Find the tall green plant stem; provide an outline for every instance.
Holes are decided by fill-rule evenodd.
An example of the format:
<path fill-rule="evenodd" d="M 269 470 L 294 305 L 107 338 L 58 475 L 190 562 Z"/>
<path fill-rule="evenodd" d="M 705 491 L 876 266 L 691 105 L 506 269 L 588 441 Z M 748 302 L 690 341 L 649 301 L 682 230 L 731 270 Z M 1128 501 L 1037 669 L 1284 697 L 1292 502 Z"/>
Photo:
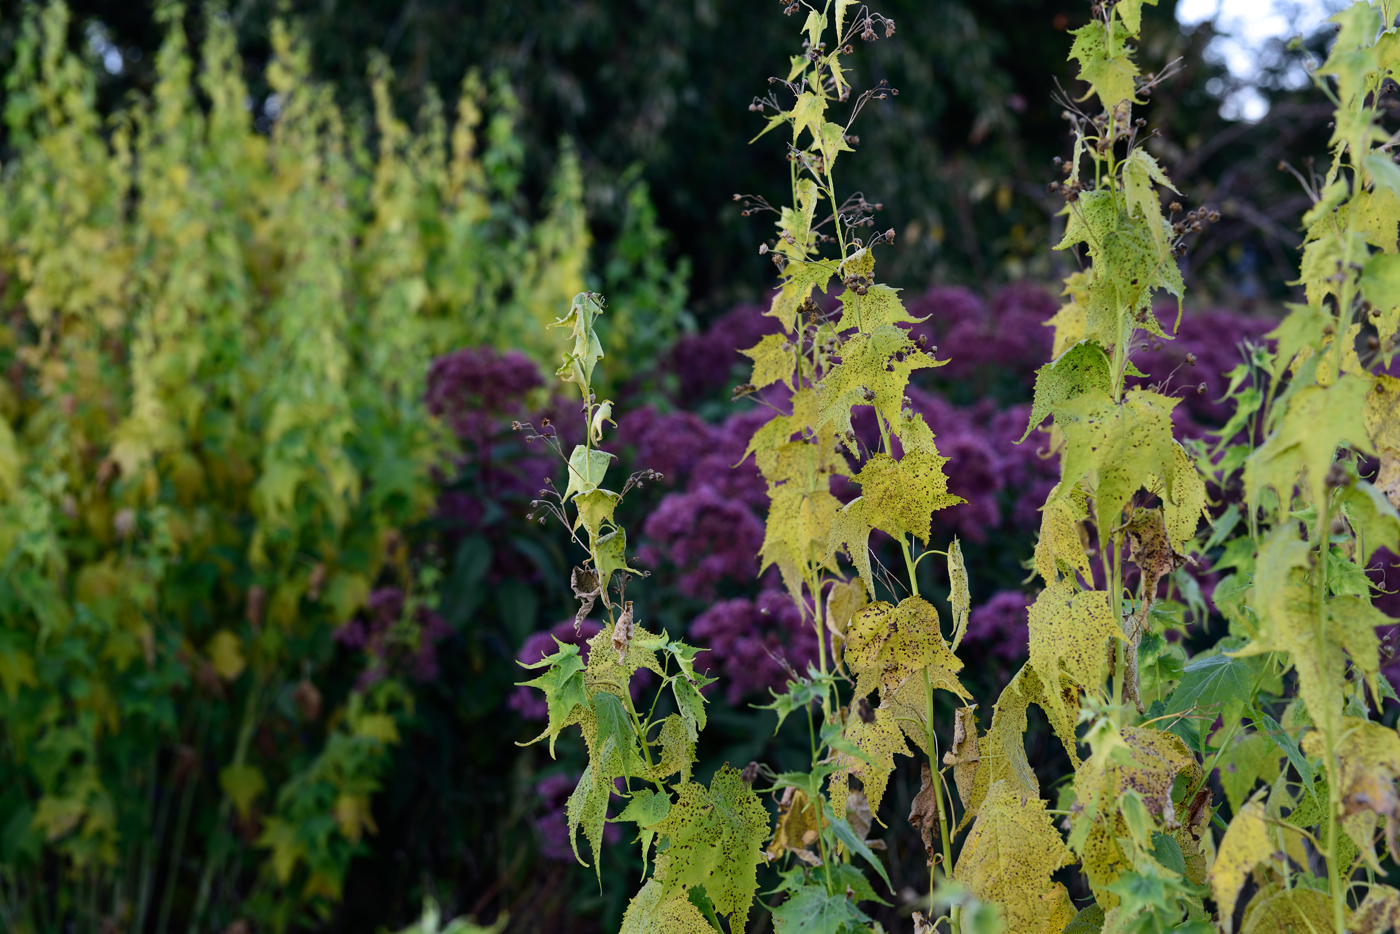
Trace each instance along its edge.
<path fill-rule="evenodd" d="M 1341 794 L 1336 739 L 1331 730 L 1322 730 L 1329 780 L 1329 806 L 1327 816 L 1327 861 L 1335 934 L 1346 934 L 1345 913 L 1346 886 L 1338 862 L 1339 815 L 1341 810 Z M 1330 489 L 1322 503 L 1318 504 L 1317 529 L 1316 536 L 1319 547 L 1316 604 L 1316 642 L 1319 649 L 1326 644 L 1327 614 L 1327 566 L 1330 555 Z"/>
<path fill-rule="evenodd" d="M 830 862 L 825 842 L 822 821 L 823 804 L 819 786 L 813 788 L 814 794 L 809 796 L 808 805 L 813 807 L 816 823 L 817 839 L 828 892 L 832 890 L 832 881 L 830 871 Z M 811 704 L 809 702 L 805 707 L 808 726 L 812 768 L 815 769 L 817 762 L 817 737 L 812 716 Z"/>
<path fill-rule="evenodd" d="M 949 827 L 950 815 L 945 808 L 945 798 L 942 786 L 942 776 L 939 769 L 936 737 L 934 727 L 934 712 L 933 689 L 927 665 L 922 670 L 925 705 L 925 736 L 930 772 L 930 785 L 934 792 L 937 807 L 945 877 L 951 875 L 953 865 Z M 901 538 L 901 546 L 909 578 L 912 596 L 919 596 L 915 562 L 909 538 Z M 960 932 L 960 906 L 954 905 L 951 910 L 951 923 L 953 934 Z M 934 911 L 932 902 L 935 883 L 935 867 L 931 866 L 929 876 L 930 898 L 930 912 Z"/>

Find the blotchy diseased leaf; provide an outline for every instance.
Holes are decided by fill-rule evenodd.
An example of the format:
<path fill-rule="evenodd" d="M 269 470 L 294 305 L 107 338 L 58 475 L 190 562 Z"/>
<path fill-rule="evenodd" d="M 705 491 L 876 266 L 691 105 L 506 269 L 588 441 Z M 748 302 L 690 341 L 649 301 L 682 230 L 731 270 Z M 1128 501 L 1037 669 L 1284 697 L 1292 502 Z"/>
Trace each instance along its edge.
<path fill-rule="evenodd" d="M 1144 390 L 1129 390 L 1120 406 L 1102 391 L 1092 391 L 1078 397 L 1061 407 L 1056 416 L 1066 439 L 1061 481 L 1056 497 L 1067 497 L 1076 483 L 1086 479 L 1096 502 L 1097 521 L 1101 529 L 1116 527 L 1123 508 L 1138 490 L 1159 484 L 1163 489 L 1174 490 L 1177 455 L 1172 433 L 1171 412 L 1179 400 Z"/>
<path fill-rule="evenodd" d="M 857 677 L 855 697 L 864 697 L 879 684 L 885 693 L 894 692 L 913 675 L 927 668 L 932 687 L 949 691 L 964 699 L 971 698 L 956 677 L 963 663 L 953 655 L 942 638 L 936 608 L 920 597 L 908 597 L 895 607 L 881 601 L 860 611 L 848 627 L 844 659 L 847 666 Z"/>
<path fill-rule="evenodd" d="M 705 917 L 689 900 L 684 890 L 677 891 L 668 898 L 663 897 L 663 884 L 654 878 L 646 883 L 629 904 L 623 919 L 620 934 L 655 934 L 660 931 L 669 934 L 713 934 L 714 930 Z"/>
<path fill-rule="evenodd" d="M 660 754 L 655 761 L 655 765 L 648 776 L 651 780 L 662 781 L 679 772 L 681 782 L 689 782 L 691 778 L 691 769 L 696 759 L 695 752 L 695 744 L 690 737 L 690 732 L 685 720 L 678 714 L 671 714 L 666 717 L 658 734 L 657 741 L 661 747 Z"/>
<path fill-rule="evenodd" d="M 1352 913 L 1348 923 L 1348 930 L 1358 934 L 1380 934 L 1400 927 L 1400 893 L 1388 886 L 1377 884 L 1371 884 L 1362 902 Z"/>
<path fill-rule="evenodd" d="M 1327 475 L 1339 446 L 1349 445 L 1364 453 L 1371 453 L 1372 449 L 1362 414 L 1364 402 L 1370 384 L 1366 379 L 1350 374 L 1344 374 L 1330 387 L 1308 386 L 1297 391 L 1290 400 L 1282 423 L 1245 463 L 1244 478 L 1247 500 L 1251 509 L 1257 508 L 1263 489 L 1274 488 L 1286 508 L 1291 499 L 1295 483 L 1301 486 L 1305 482 L 1313 504 L 1324 502 Z"/>
<path fill-rule="evenodd" d="M 762 843 L 768 835 L 768 813 L 749 785 L 742 780 L 740 772 L 726 765 L 716 772 L 708 789 L 691 781 L 676 786 L 677 798 L 665 820 L 656 826 L 658 834 L 669 836 L 670 846 L 656 856 L 656 878 L 662 880 L 662 899 L 667 900 L 684 887 L 703 885 L 719 913 L 730 914 L 731 929 L 738 934 L 745 930 L 749 909 L 757 888 L 756 867 L 762 860 Z"/>
<path fill-rule="evenodd" d="M 844 736 L 872 761 L 867 763 L 845 753 L 837 751 L 837 769 L 830 778 L 831 800 L 838 803 L 843 802 L 847 793 L 849 776 L 860 778 L 871 812 L 877 812 L 886 789 L 889 775 L 895 767 L 894 755 L 912 755 L 891 710 L 883 706 L 874 709 L 874 722 L 866 723 L 861 717 L 853 716 L 848 719 Z"/>
<path fill-rule="evenodd" d="M 1042 684 L 1056 684 L 1063 671 L 1083 690 L 1092 693 L 1100 689 L 1104 677 L 1109 640 L 1123 638 L 1121 627 L 1114 619 L 1107 594 L 1095 591 L 1077 592 L 1069 582 L 1061 582 L 1045 587 L 1029 610 L 1030 665 L 1038 672 Z M 1075 745 L 1074 729 L 1078 711 L 1070 709 L 1059 691 L 1046 691 L 1044 701 L 1047 715 L 1074 762 L 1078 761 Z"/>
<path fill-rule="evenodd" d="M 825 555 L 822 564 L 835 568 L 835 557 L 840 549 L 845 548 L 868 594 L 873 597 L 875 593 L 869 553 L 869 536 L 872 528 L 866 518 L 866 509 L 863 497 L 858 497 L 835 512 L 827 534 Z"/>
<path fill-rule="evenodd" d="M 898 294 L 899 290 L 878 284 L 869 286 L 863 296 L 849 289 L 840 296 L 844 311 L 836 326 L 838 333 L 853 329 L 868 333 L 881 326 L 922 322 L 927 316 L 919 318 L 909 315 Z M 870 275 L 852 269 L 852 262 L 849 258 L 843 268 L 844 275 Z M 857 252 L 852 258 L 865 251 Z"/>
<path fill-rule="evenodd" d="M 1300 886 L 1271 895 L 1257 904 L 1252 901 L 1245 917 L 1242 934 L 1293 934 L 1309 931 L 1326 932 L 1332 930 L 1332 904 L 1330 896 L 1315 889 Z M 1222 924 L 1228 934 L 1230 928 L 1222 913 Z"/>
<path fill-rule="evenodd" d="M 769 310 L 764 314 L 777 318 L 782 324 L 785 332 L 792 332 L 798 308 L 810 295 L 814 286 L 825 293 L 827 284 L 834 272 L 834 262 L 819 260 L 804 262 L 794 260 L 789 262 L 784 270 L 785 281 L 772 300 Z"/>
<path fill-rule="evenodd" d="M 870 405 L 898 432 L 903 420 L 901 416 L 904 395 L 910 375 L 914 370 L 944 365 L 947 361 L 937 361 L 910 340 L 907 332 L 894 326 L 879 326 L 869 333 L 857 333 L 840 348 L 842 362 L 828 371 L 818 385 L 818 426 L 834 423 L 838 434 L 844 440 L 852 429 L 851 410 L 853 406 Z M 853 455 L 858 453 L 854 442 L 845 441 Z"/>
<path fill-rule="evenodd" d="M 1340 764 L 1340 775 L 1327 777 L 1337 782 L 1341 791 L 1343 807 L 1342 825 L 1348 837 L 1357 842 L 1374 870 L 1381 871 L 1371 843 L 1378 817 L 1387 819 L 1386 837 L 1393 846 L 1396 835 L 1396 812 L 1400 807 L 1400 797 L 1396 788 L 1396 780 L 1400 775 L 1400 736 L 1394 729 L 1356 718 L 1348 717 L 1343 720 L 1341 741 L 1337 753 Z M 1303 751 L 1313 758 L 1323 757 L 1326 749 L 1322 736 L 1316 731 L 1309 731 L 1303 738 Z"/>
<path fill-rule="evenodd" d="M 927 761 L 921 763 L 921 788 L 912 801 L 908 822 L 920 836 L 926 850 L 926 864 L 930 866 L 934 865 L 940 833 L 940 819 L 938 809 L 938 789 L 932 784 L 932 772 Z"/>
<path fill-rule="evenodd" d="M 1128 540 L 1129 548 L 1128 559 L 1139 567 L 1143 578 L 1143 599 L 1149 602 L 1155 600 L 1159 581 L 1163 577 L 1173 572 L 1185 562 L 1185 558 L 1177 553 L 1169 536 L 1161 510 L 1138 507 L 1123 528 Z"/>
<path fill-rule="evenodd" d="M 1027 796 L 1039 796 L 1039 785 L 1027 758 L 1023 739 L 1027 724 L 1027 709 L 1030 702 L 1043 704 L 1042 686 L 1034 670 L 1027 664 L 1021 668 L 1002 692 L 994 708 L 991 725 L 980 741 L 980 758 L 959 830 L 976 816 L 990 788 L 998 782 L 1007 781 Z"/>
<path fill-rule="evenodd" d="M 785 853 L 790 852 L 809 865 L 819 865 L 821 860 L 812 849 L 818 837 L 817 811 L 804 792 L 788 785 L 778 802 L 778 808 L 773 835 L 765 851 L 768 861 L 780 859 Z"/>
<path fill-rule="evenodd" d="M 1304 578 L 1309 562 L 1309 547 L 1299 539 L 1296 523 L 1285 523 L 1268 533 L 1257 557 L 1251 604 L 1259 618 L 1259 635 L 1234 656 L 1243 657 L 1285 650 L 1298 676 L 1298 695 L 1303 701 L 1313 725 L 1329 735 L 1338 736 L 1343 706 L 1342 686 L 1345 682 L 1346 659 L 1339 644 L 1330 640 L 1318 643 L 1316 627 L 1315 588 Z"/>
<path fill-rule="evenodd" d="M 764 336 L 756 346 L 740 352 L 754 360 L 752 375 L 750 381 L 754 387 L 760 389 L 777 382 L 790 384 L 796 361 L 792 343 L 785 334 L 771 334 Z"/>
<path fill-rule="evenodd" d="M 611 783 L 596 781 L 594 767 L 590 764 L 584 771 L 574 791 L 569 797 L 566 807 L 567 828 L 572 849 L 576 858 L 580 864 L 587 866 L 577 850 L 577 833 L 582 830 L 591 847 L 594 868 L 601 878 L 600 860 L 607 806 L 613 788 Z"/>
<path fill-rule="evenodd" d="M 1270 859 L 1275 849 L 1268 836 L 1267 816 L 1263 805 L 1256 800 L 1244 805 L 1230 822 L 1209 873 L 1212 892 L 1218 906 L 1220 923 L 1226 934 L 1232 930 L 1236 901 L 1241 888 L 1255 866 Z M 1324 923 L 1322 931 L 1330 927 L 1330 921 Z"/>
<path fill-rule="evenodd" d="M 943 467 L 948 459 L 934 453 L 908 452 L 898 462 L 886 453 L 877 453 L 871 456 L 854 479 L 862 487 L 864 516 L 871 525 L 901 540 L 907 533 L 928 544 L 932 512 L 967 501 L 949 493 Z"/>
<path fill-rule="evenodd" d="M 1375 381 L 1367 395 L 1364 416 L 1366 430 L 1380 458 L 1380 468 L 1375 481 L 1376 487 L 1387 496 L 1391 504 L 1400 508 L 1400 379 L 1383 374 L 1375 377 Z"/>
<path fill-rule="evenodd" d="M 1098 20 L 1070 32 L 1075 38 L 1069 57 L 1080 62 L 1079 79 L 1093 85 L 1092 92 L 1097 94 L 1104 109 L 1110 112 L 1122 101 L 1133 101 L 1134 79 L 1138 72 L 1126 44 L 1132 35 L 1123 23 L 1113 18 L 1107 27 Z"/>
<path fill-rule="evenodd" d="M 1106 395 L 1111 392 L 1109 362 L 1102 349 L 1093 341 L 1083 341 L 1076 344 L 1055 359 L 1039 368 L 1036 375 L 1033 405 L 1026 430 L 1018 443 L 1025 441 L 1026 437 L 1061 405 L 1087 392 L 1098 390 Z"/>
<path fill-rule="evenodd" d="M 1072 498 L 1058 498 L 1054 489 L 1043 509 L 1040 530 L 1035 550 L 1034 563 L 1036 571 L 1046 583 L 1057 583 L 1062 575 L 1071 576 L 1077 574 L 1087 583 L 1093 585 L 1093 575 L 1080 532 L 1079 522 L 1088 517 L 1087 513 L 1081 512 Z"/>
<path fill-rule="evenodd" d="M 1186 773 L 1192 780 L 1199 779 L 1200 769 L 1182 740 L 1171 732 L 1141 727 L 1125 727 L 1122 731 L 1123 739 L 1132 752 L 1133 765 L 1117 767 L 1119 790 L 1132 790 L 1138 792 L 1151 814 L 1170 822 L 1175 818 L 1171 797 L 1172 786 L 1177 776 Z"/>
<path fill-rule="evenodd" d="M 950 584 L 949 598 L 954 618 L 954 627 L 950 650 L 956 652 L 966 632 L 970 613 L 970 593 L 967 570 L 958 539 L 955 536 L 948 549 L 947 559 Z"/>
<path fill-rule="evenodd" d="M 856 614 L 868 604 L 867 593 L 864 583 L 857 581 L 845 581 L 833 584 L 827 597 L 826 620 L 827 629 L 831 633 L 833 654 L 838 660 L 843 656 L 845 639 L 849 624 Z"/>
<path fill-rule="evenodd" d="M 1195 536 L 1202 517 L 1209 520 L 1205 482 L 1195 464 L 1180 444 L 1173 442 L 1175 465 L 1171 495 L 1161 497 L 1165 523 L 1171 542 L 1175 548 L 1180 549 Z"/>
<path fill-rule="evenodd" d="M 980 760 L 975 705 L 955 709 L 954 730 L 951 746 L 943 758 L 943 765 L 951 767 L 961 802 L 966 810 L 972 796 L 974 784 Z"/>
<path fill-rule="evenodd" d="M 1054 896 L 1055 885 L 1050 878 L 1057 869 L 1075 860 L 1056 830 L 1042 800 L 1037 796 L 1025 794 L 1009 781 L 998 781 L 990 788 L 958 857 L 954 877 L 965 885 L 980 899 L 1001 905 L 1005 914 L 1008 934 L 1039 934 L 1046 929 L 1046 896 Z"/>

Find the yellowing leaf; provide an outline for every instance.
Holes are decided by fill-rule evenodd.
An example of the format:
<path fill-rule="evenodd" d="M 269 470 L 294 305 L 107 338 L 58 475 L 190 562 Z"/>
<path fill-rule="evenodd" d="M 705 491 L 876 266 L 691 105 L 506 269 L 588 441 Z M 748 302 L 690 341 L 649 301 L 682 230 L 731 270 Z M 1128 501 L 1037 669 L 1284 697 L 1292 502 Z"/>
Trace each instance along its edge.
<path fill-rule="evenodd" d="M 1043 703 L 1042 688 L 1034 670 L 1028 664 L 1022 667 L 1002 692 L 994 708 L 991 725 L 979 742 L 979 760 L 960 827 L 966 825 L 978 812 L 990 788 L 998 782 L 1007 781 L 1026 795 L 1039 797 L 1039 785 L 1026 756 L 1023 737 L 1027 726 L 1027 709 L 1030 702 Z"/>
<path fill-rule="evenodd" d="M 868 333 L 857 333 L 841 347 L 842 362 L 828 371 L 818 385 L 818 426 L 832 423 L 853 454 L 857 452 L 854 443 L 846 439 L 846 433 L 852 430 L 851 407 L 870 404 L 887 423 L 897 426 L 903 423 L 901 413 L 905 390 L 913 370 L 944 365 L 947 361 L 937 362 L 910 340 L 907 332 L 893 326 L 883 325 Z"/>
<path fill-rule="evenodd" d="M 970 613 L 970 594 L 967 571 L 958 539 L 955 536 L 948 549 L 947 560 L 950 585 L 949 599 L 954 617 L 954 629 L 950 647 L 955 653 L 966 632 Z"/>
<path fill-rule="evenodd" d="M 367 829 L 371 834 L 377 833 L 377 828 L 373 819 L 371 803 L 368 795 L 361 795 L 342 793 L 337 797 L 334 807 L 334 815 L 338 826 L 343 836 L 352 843 L 357 843 Z"/>
<path fill-rule="evenodd" d="M 864 515 L 870 524 L 898 539 L 910 534 L 927 544 L 933 512 L 966 501 L 947 492 L 947 478 L 942 469 L 948 458 L 915 450 L 897 461 L 884 452 L 872 455 L 854 479 L 861 485 Z"/>
<path fill-rule="evenodd" d="M 834 272 L 834 264 L 819 259 L 808 262 L 793 260 L 784 269 L 784 282 L 774 297 L 766 314 L 776 318 L 781 322 L 785 331 L 792 331 L 798 307 L 809 297 L 814 286 L 825 293 L 827 284 Z"/>
<path fill-rule="evenodd" d="M 1339 446 L 1350 445 L 1365 453 L 1372 451 L 1362 414 L 1365 397 L 1370 387 L 1367 380 L 1345 373 L 1330 387 L 1307 386 L 1297 391 L 1290 400 L 1282 423 L 1245 463 L 1244 478 L 1249 505 L 1254 509 L 1264 488 L 1275 488 L 1285 506 L 1290 500 L 1295 482 L 1302 485 L 1304 472 L 1312 503 L 1323 503 L 1326 492 L 1327 474 Z"/>
<path fill-rule="evenodd" d="M 1034 553 L 1034 568 L 1046 583 L 1057 583 L 1061 575 L 1069 576 L 1071 580 L 1076 573 L 1092 586 L 1093 574 L 1081 535 L 1080 521 L 1088 517 L 1081 512 L 1072 499 L 1059 497 L 1056 490 L 1052 490 L 1047 503 L 1043 509 L 1040 530 Z"/>
<path fill-rule="evenodd" d="M 1372 884 L 1367 890 L 1366 896 L 1361 903 L 1352 913 L 1348 922 L 1348 930 L 1358 934 L 1383 934 L 1400 926 L 1400 893 L 1393 888 L 1379 884 Z"/>
<path fill-rule="evenodd" d="M 764 336 L 756 346 L 740 352 L 754 360 L 753 372 L 750 381 L 755 388 L 762 388 L 777 382 L 790 383 L 796 360 L 791 341 L 783 334 L 771 334 Z"/>
<path fill-rule="evenodd" d="M 242 673 L 247 665 L 242 651 L 242 644 L 237 635 L 226 629 L 221 629 L 214 634 L 206 648 L 211 664 L 217 674 L 226 681 L 233 681 Z"/>
<path fill-rule="evenodd" d="M 849 775 L 860 779 L 872 813 L 877 813 L 885 792 L 889 775 L 895 767 L 894 755 L 912 755 L 890 709 L 882 705 L 874 709 L 874 720 L 870 724 L 857 716 L 852 716 L 846 726 L 845 737 L 870 759 L 869 764 L 843 752 L 836 753 L 837 770 L 831 776 L 831 799 L 839 803 L 845 800 Z"/>
<path fill-rule="evenodd" d="M 1158 484 L 1168 490 L 1175 490 L 1176 445 L 1172 437 L 1171 412 L 1178 400 L 1143 390 L 1129 390 L 1120 406 L 1100 390 L 1086 393 L 1060 408 L 1065 420 L 1061 423 L 1066 439 L 1061 482 L 1057 497 L 1067 496 L 1075 482 L 1086 480 L 1094 500 L 1099 528 L 1116 527 L 1123 508 L 1138 490 Z"/>
<path fill-rule="evenodd" d="M 1063 671 L 1084 691 L 1093 694 L 1100 690 L 1106 666 L 1107 654 L 1113 639 L 1122 639 L 1122 627 L 1113 617 L 1107 594 L 1100 592 L 1077 592 L 1068 581 L 1048 585 L 1038 596 L 1029 610 L 1030 665 L 1037 671 L 1042 684 L 1057 684 Z M 1076 759 L 1074 731 L 1078 710 L 1070 710 L 1059 692 L 1047 691 L 1045 699 L 1047 716 L 1064 742 L 1072 760 Z"/>
<path fill-rule="evenodd" d="M 1239 891 L 1255 866 L 1270 859 L 1275 849 L 1269 838 L 1267 819 L 1264 806 L 1257 801 L 1252 801 L 1239 810 L 1230 822 L 1219 847 L 1209 875 L 1213 895 L 1220 909 L 1219 916 L 1221 925 L 1227 934 L 1232 930 L 1232 920 Z"/>
<path fill-rule="evenodd" d="M 955 676 L 963 664 L 949 650 L 941 635 L 937 610 L 922 597 L 909 597 L 896 606 L 881 602 L 865 608 L 848 625 L 844 662 L 857 677 L 855 696 L 865 696 L 878 685 L 886 692 L 893 692 L 914 674 L 927 668 L 932 687 L 949 691 L 963 698 L 971 698 Z"/>
<path fill-rule="evenodd" d="M 1045 928 L 1045 896 L 1053 892 L 1052 874 L 1062 866 L 1073 862 L 1073 857 L 1056 830 L 1042 800 L 1037 796 L 1028 795 L 1004 779 L 992 785 L 978 811 L 976 819 L 958 857 L 953 877 L 968 887 L 979 899 L 1000 904 L 1005 914 L 1008 934 L 1040 934 Z"/>

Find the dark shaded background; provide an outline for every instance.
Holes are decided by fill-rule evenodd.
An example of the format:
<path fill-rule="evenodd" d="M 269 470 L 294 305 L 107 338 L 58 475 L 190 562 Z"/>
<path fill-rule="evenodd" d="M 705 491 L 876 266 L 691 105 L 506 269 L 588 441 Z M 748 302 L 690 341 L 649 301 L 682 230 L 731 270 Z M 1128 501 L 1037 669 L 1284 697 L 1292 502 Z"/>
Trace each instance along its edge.
<path fill-rule="evenodd" d="M 779 139 L 746 144 L 762 123 L 746 106 L 796 49 L 797 23 L 780 17 L 781 4 L 715 0 L 526 0 L 456 3 L 440 0 L 240 0 L 229 11 L 239 26 L 256 108 L 266 103 L 260 81 L 270 18 L 285 12 L 297 18 L 312 40 L 317 71 L 337 87 L 343 102 L 368 112 L 366 69 L 371 50 L 386 52 L 397 71 L 403 113 L 413 113 L 427 84 L 436 85 L 450 103 L 467 69 L 505 73 L 522 97 L 529 178 L 542 189 L 561 136 L 571 137 L 586 162 L 589 207 L 603 246 L 621 213 L 619 177 L 640 165 L 676 250 L 693 262 L 692 305 L 702 321 L 760 293 L 773 273 L 755 248 L 771 232 L 765 219 L 742 219 L 730 195 L 740 191 L 785 198 L 788 177 Z M 1066 31 L 1088 22 L 1088 4 L 1079 0 L 888 0 L 874 7 L 898 22 L 897 36 L 869 45 L 857 55 L 857 87 L 886 78 L 902 93 L 861 118 L 859 158 L 846 161 L 845 180 L 887 207 L 876 222 L 901 234 L 884 272 L 903 287 L 1062 275 L 1068 259 L 1047 250 L 1061 203 L 1043 190 L 1055 176 L 1050 160 L 1067 149 L 1066 126 L 1051 98 L 1057 79 L 1073 92 Z M 1323 151 L 1327 108 L 1319 96 L 1281 90 L 1277 79 L 1298 55 L 1273 48 L 1262 90 L 1276 105 L 1258 125 L 1230 123 L 1218 115 L 1221 69 L 1205 60 L 1208 26 L 1185 35 L 1175 21 L 1173 0 L 1146 11 L 1141 62 L 1147 71 L 1180 57 L 1182 69 L 1142 111 L 1163 136 L 1153 147 L 1180 187 L 1187 207 L 1208 203 L 1223 210 L 1224 221 L 1199 240 L 1187 265 L 1192 287 L 1226 301 L 1281 297 L 1295 265 L 1296 220 L 1307 203 L 1295 182 L 1275 167 L 1282 153 Z M 151 3 L 75 1 L 74 42 L 119 56 L 101 91 L 111 104 L 152 82 L 152 55 L 160 38 Z M 1 3 L 3 28 L 12 32 L 21 3 Z M 201 35 L 202 9 L 187 13 L 192 40 Z"/>

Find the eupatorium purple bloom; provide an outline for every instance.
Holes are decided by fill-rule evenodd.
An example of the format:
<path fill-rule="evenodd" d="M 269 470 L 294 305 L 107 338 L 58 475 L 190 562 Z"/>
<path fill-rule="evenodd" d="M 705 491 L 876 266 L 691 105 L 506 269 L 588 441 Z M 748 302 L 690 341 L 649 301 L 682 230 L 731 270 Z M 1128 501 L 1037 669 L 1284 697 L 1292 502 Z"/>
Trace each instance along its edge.
<path fill-rule="evenodd" d="M 818 647 L 815 631 L 784 590 L 763 590 L 756 600 L 739 598 L 718 601 L 691 623 L 688 636 L 697 644 L 710 650 L 710 655 L 699 657 L 719 678 L 731 705 L 744 697 L 764 694 L 769 689 L 780 689 L 791 676 L 783 661 L 799 674 L 805 672 L 809 663 L 816 664 Z"/>
<path fill-rule="evenodd" d="M 406 616 L 404 593 L 397 588 L 389 587 L 372 591 L 363 613 L 337 629 L 333 637 L 346 648 L 363 651 L 368 659 L 367 667 L 358 678 L 356 687 L 362 689 L 387 676 L 405 675 L 419 682 L 431 681 L 438 676 L 436 645 L 451 634 L 451 629 L 441 617 L 424 607 L 419 607 L 411 617 Z"/>

